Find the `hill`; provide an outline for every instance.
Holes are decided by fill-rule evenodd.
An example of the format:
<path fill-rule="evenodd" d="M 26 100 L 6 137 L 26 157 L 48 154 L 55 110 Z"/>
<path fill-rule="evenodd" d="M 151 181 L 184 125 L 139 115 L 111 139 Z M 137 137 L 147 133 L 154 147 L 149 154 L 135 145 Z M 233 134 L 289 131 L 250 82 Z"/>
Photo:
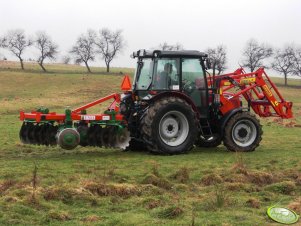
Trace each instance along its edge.
<path fill-rule="evenodd" d="M 267 207 L 278 203 L 293 208 L 300 214 L 301 208 L 301 147 L 300 136 L 301 113 L 300 80 L 289 80 L 290 87 L 283 87 L 279 78 L 272 79 L 280 86 L 280 91 L 286 99 L 294 102 L 293 110 L 295 118 L 291 120 L 261 119 L 264 132 L 262 144 L 254 153 L 236 153 L 228 152 L 223 145 L 216 148 L 194 148 L 189 154 L 174 156 L 165 156 L 151 155 L 145 152 L 123 152 L 114 149 L 88 148 L 79 147 L 71 151 L 63 150 L 57 147 L 51 147 L 24 145 L 19 142 L 18 134 L 21 124 L 18 118 L 18 110 L 23 109 L 28 111 L 39 106 L 47 106 L 52 111 L 62 112 L 66 106 L 75 107 L 114 92 L 120 92 L 119 88 L 123 73 L 133 74 L 133 69 L 115 68 L 107 75 L 104 68 L 91 68 L 96 73 L 86 74 L 84 67 L 68 65 L 46 65 L 49 73 L 42 73 L 36 64 L 25 65 L 26 71 L 19 70 L 16 63 L 0 63 L 0 225 L 18 224 L 23 225 L 39 225 L 43 224 L 62 225 L 79 225 L 83 224 L 100 225 L 154 225 L 274 225 L 265 214 Z M 103 107 L 96 107 L 94 111 L 102 111 Z"/>

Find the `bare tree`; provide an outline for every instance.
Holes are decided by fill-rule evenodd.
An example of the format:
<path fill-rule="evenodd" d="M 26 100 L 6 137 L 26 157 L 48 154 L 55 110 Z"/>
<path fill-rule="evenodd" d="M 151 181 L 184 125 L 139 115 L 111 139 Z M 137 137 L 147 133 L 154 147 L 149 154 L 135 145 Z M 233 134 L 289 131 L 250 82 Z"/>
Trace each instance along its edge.
<path fill-rule="evenodd" d="M 65 64 L 69 64 L 71 60 L 70 56 L 66 55 L 62 57 L 62 63 Z"/>
<path fill-rule="evenodd" d="M 6 38 L 5 37 L 1 38 L 0 36 L 0 48 L 6 48 L 7 47 L 6 44 Z M 3 58 L 4 61 L 6 59 L 4 55 Z M 1 51 L 0 53 L 0 57 L 2 57 Z"/>
<path fill-rule="evenodd" d="M 95 43 L 98 48 L 98 52 L 104 60 L 106 65 L 107 71 L 108 73 L 110 69 L 110 64 L 113 59 L 123 50 L 125 46 L 125 42 L 123 37 L 122 34 L 122 30 L 118 30 L 114 32 L 108 29 L 109 28 L 105 28 L 100 30 L 99 35 L 100 33 L 100 36 L 96 41 Z"/>
<path fill-rule="evenodd" d="M 1 38 L 0 36 L 0 48 L 6 48 L 7 46 L 6 37 Z"/>
<path fill-rule="evenodd" d="M 213 75 L 216 75 L 216 70 L 218 75 L 220 75 L 227 67 L 226 68 L 227 58 L 226 47 L 223 45 L 219 45 L 215 48 L 209 48 L 207 51 L 209 58 L 210 59 L 212 63 Z"/>
<path fill-rule="evenodd" d="M 38 63 L 44 72 L 46 72 L 46 70 L 43 64 L 45 59 L 48 59 L 46 58 L 53 60 L 58 52 L 58 46 L 51 40 L 50 36 L 45 33 L 40 31 L 36 33 L 36 37 L 34 41 L 35 46 L 39 49 L 39 56 L 37 60 Z"/>
<path fill-rule="evenodd" d="M 77 40 L 75 44 L 72 48 L 70 52 L 74 57 L 76 65 L 82 63 L 83 61 L 89 73 L 91 73 L 90 66 L 89 68 L 88 62 L 90 61 L 94 61 L 95 59 L 95 45 L 96 35 L 95 31 L 91 30 L 88 30 L 86 34 L 82 34 Z"/>
<path fill-rule="evenodd" d="M 275 53 L 274 59 L 271 65 L 271 66 L 274 70 L 283 74 L 284 75 L 285 85 L 286 87 L 287 83 L 287 77 L 288 75 L 293 73 L 294 71 L 295 55 L 295 51 L 293 46 L 288 46 L 281 49 L 277 49 Z"/>
<path fill-rule="evenodd" d="M 174 51 L 183 50 L 183 45 L 179 43 L 174 44 L 176 45 L 171 45 L 166 42 L 162 43 L 159 45 L 160 46 L 158 47 L 162 50 L 170 51 Z"/>
<path fill-rule="evenodd" d="M 260 44 L 254 39 L 252 39 L 248 41 L 245 48 L 243 52 L 244 59 L 243 60 L 243 66 L 244 66 L 250 69 L 251 73 L 252 72 L 257 68 L 260 67 L 264 67 L 263 62 L 264 59 L 268 58 L 273 55 L 273 51 L 272 48 L 264 44 Z"/>
<path fill-rule="evenodd" d="M 301 48 L 295 48 L 294 53 L 294 69 L 293 73 L 296 75 L 301 76 Z"/>
<path fill-rule="evenodd" d="M 24 67 L 22 55 L 23 54 L 25 49 L 33 44 L 31 40 L 26 38 L 24 30 L 20 29 L 15 29 L 17 30 L 10 30 L 4 38 L 5 42 L 4 40 L 3 46 L 5 47 L 17 57 L 20 61 L 21 67 L 23 71 L 24 69 Z"/>

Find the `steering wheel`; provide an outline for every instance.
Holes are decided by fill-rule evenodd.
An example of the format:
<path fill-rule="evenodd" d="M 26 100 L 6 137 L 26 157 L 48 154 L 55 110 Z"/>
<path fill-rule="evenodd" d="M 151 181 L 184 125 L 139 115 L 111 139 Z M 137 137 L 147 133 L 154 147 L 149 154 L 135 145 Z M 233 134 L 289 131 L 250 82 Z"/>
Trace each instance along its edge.
<path fill-rule="evenodd" d="M 187 93 L 191 93 L 195 88 L 195 84 L 194 86 L 193 82 L 190 81 L 186 79 L 182 81 L 183 85 L 183 90 L 187 92 Z"/>

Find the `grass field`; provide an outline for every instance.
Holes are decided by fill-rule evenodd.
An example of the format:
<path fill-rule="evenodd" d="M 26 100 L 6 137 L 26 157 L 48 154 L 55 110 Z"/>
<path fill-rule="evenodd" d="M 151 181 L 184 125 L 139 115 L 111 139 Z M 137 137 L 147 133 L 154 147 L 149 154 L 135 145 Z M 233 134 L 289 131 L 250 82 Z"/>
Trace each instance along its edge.
<path fill-rule="evenodd" d="M 301 126 L 301 80 L 289 80 L 290 87 L 280 86 L 280 90 L 286 99 L 294 102 L 294 120 L 261 119 L 264 133 L 261 145 L 255 152 L 238 154 L 227 151 L 224 146 L 208 149 L 195 147 L 189 154 L 174 156 L 165 156 L 151 155 L 145 152 L 122 152 L 114 149 L 86 148 L 79 147 L 69 152 L 56 147 L 33 146 L 20 144 L 18 136 L 21 123 L 18 119 L 19 109 L 29 111 L 39 106 L 47 106 L 52 111 L 62 112 L 66 106 L 75 107 L 114 92 L 118 92 L 122 78 L 121 73 L 133 73 L 132 69 L 118 68 L 113 69 L 111 74 L 104 74 L 105 68 L 92 68 L 93 74 L 86 74 L 85 69 L 79 66 L 47 65 L 48 73 L 41 73 L 37 65 L 25 65 L 26 71 L 18 70 L 19 64 L 8 62 L 1 62 L 0 68 L 0 225 L 47 225 L 185 225 L 278 225 L 267 218 L 266 211 L 268 207 L 277 203 L 291 208 L 301 214 Z M 278 77 L 274 82 L 281 84 L 282 80 Z M 98 111 L 104 107 L 95 107 L 94 111 Z"/>

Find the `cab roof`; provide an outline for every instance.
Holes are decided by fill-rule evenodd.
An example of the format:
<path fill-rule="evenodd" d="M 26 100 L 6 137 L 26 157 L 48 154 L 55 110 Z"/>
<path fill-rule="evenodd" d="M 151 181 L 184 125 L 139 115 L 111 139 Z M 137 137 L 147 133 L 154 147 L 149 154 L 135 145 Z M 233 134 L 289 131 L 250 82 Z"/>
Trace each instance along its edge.
<path fill-rule="evenodd" d="M 141 49 L 143 50 L 139 50 L 136 52 L 134 52 L 132 56 L 135 58 L 136 57 L 142 58 L 159 57 L 188 57 L 201 58 L 209 56 L 205 53 L 195 50 L 186 50 L 174 51 L 156 50 L 147 50 Z"/>

